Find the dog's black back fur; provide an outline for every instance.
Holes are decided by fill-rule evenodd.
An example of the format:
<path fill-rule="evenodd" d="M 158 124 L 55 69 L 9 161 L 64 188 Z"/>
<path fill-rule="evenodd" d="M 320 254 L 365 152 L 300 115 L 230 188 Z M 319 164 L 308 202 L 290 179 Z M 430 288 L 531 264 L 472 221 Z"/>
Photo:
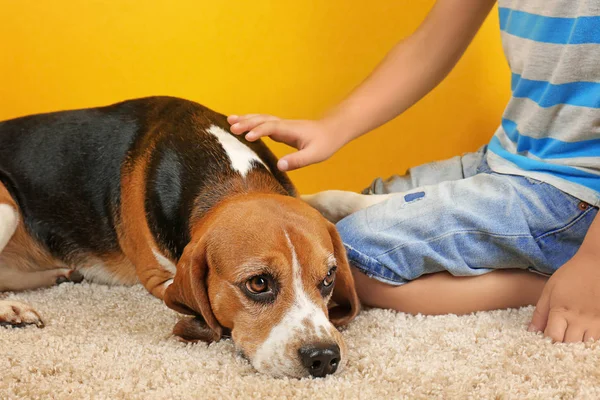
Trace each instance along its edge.
<path fill-rule="evenodd" d="M 170 97 L 149 97 L 97 108 L 41 114 L 0 122 L 0 178 L 20 207 L 26 230 L 56 257 L 68 263 L 75 262 L 80 253 L 102 254 L 119 250 L 116 227 L 119 220 L 121 193 L 121 178 L 124 168 L 131 168 L 139 157 L 149 156 L 145 208 L 148 222 L 158 244 L 178 259 L 189 239 L 189 220 L 195 206 L 207 210 L 214 204 L 198 204 L 198 195 L 212 186 L 222 184 L 224 177 L 235 177 L 225 152 L 216 138 L 204 130 L 212 124 L 228 130 L 226 118 L 194 102 Z M 248 143 L 242 138 L 238 138 L 258 154 L 280 185 L 282 194 L 296 195 L 286 175 L 277 170 L 275 157 L 262 142 Z M 210 196 L 215 202 L 219 196 Z"/>

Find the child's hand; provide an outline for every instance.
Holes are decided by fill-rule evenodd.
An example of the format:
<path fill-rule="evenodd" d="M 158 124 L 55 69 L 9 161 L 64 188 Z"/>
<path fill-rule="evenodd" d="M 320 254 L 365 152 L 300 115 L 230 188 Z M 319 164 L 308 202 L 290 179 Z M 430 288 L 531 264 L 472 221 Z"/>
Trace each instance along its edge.
<path fill-rule="evenodd" d="M 278 163 L 278 168 L 283 171 L 294 170 L 308 165 L 326 160 L 345 144 L 340 140 L 336 140 L 335 136 L 323 122 L 306 120 L 287 120 L 268 115 L 250 114 L 243 116 L 229 116 L 228 121 L 231 125 L 231 132 L 238 135 L 248 131 L 245 137 L 248 141 L 254 141 L 264 136 L 268 136 L 273 140 L 284 143 L 299 150 L 280 159 Z"/>
<path fill-rule="evenodd" d="M 592 338 L 596 340 L 600 340 L 600 259 L 596 254 L 581 250 L 568 262 L 560 268 L 547 282 L 535 310 L 529 331 L 543 331 L 545 336 L 551 337 L 555 342 L 577 342 L 586 341 Z"/>

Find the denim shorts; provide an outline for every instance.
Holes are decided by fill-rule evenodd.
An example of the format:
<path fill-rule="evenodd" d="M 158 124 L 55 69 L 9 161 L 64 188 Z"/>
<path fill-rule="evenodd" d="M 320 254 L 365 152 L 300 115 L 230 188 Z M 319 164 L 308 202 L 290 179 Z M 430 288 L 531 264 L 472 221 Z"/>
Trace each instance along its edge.
<path fill-rule="evenodd" d="M 352 265 L 370 277 L 394 285 L 401 285 L 425 274 L 446 271 L 456 276 L 472 276 L 484 274 L 497 269 L 528 269 L 534 272 L 550 275 L 571 258 L 579 248 L 589 227 L 597 213 L 598 209 L 544 182 L 520 176 L 495 173 L 487 166 L 485 146 L 477 152 L 412 168 L 403 176 L 393 176 L 387 180 L 377 179 L 362 193 L 371 194 L 398 193 L 386 201 L 356 212 L 341 220 L 337 225 Z"/>

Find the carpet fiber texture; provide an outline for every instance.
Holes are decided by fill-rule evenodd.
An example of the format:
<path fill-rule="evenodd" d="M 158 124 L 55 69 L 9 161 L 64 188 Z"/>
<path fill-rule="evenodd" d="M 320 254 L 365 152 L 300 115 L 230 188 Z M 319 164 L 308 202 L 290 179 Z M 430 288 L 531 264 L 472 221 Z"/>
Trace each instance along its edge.
<path fill-rule="evenodd" d="M 0 328 L 0 399 L 278 399 L 301 398 L 318 399 L 477 398 L 537 398 L 541 399 L 600 398 L 600 344 L 592 343 L 568 345 L 554 344 L 538 335 L 525 332 L 534 308 L 479 313 L 467 316 L 422 317 L 375 309 L 365 311 L 343 332 L 350 351 L 347 367 L 339 374 L 322 379 L 276 379 L 256 373 L 246 360 L 237 355 L 231 341 L 227 340 L 212 344 L 183 344 L 171 337 L 170 332 L 179 317 L 137 285 L 131 288 L 84 284 L 64 284 L 50 289 L 9 295 L 9 297 L 31 304 L 40 312 L 46 323 L 46 328 Z"/>

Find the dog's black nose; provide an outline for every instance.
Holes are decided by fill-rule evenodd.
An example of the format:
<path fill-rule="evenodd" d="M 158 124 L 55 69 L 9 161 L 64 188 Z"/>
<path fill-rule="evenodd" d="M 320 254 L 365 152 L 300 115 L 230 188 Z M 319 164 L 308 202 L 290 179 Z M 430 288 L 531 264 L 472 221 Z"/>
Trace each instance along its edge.
<path fill-rule="evenodd" d="M 336 371 L 341 360 L 340 353 L 340 347 L 336 344 L 331 345 L 312 345 L 303 347 L 298 351 L 303 364 L 313 377 L 323 377 Z"/>

